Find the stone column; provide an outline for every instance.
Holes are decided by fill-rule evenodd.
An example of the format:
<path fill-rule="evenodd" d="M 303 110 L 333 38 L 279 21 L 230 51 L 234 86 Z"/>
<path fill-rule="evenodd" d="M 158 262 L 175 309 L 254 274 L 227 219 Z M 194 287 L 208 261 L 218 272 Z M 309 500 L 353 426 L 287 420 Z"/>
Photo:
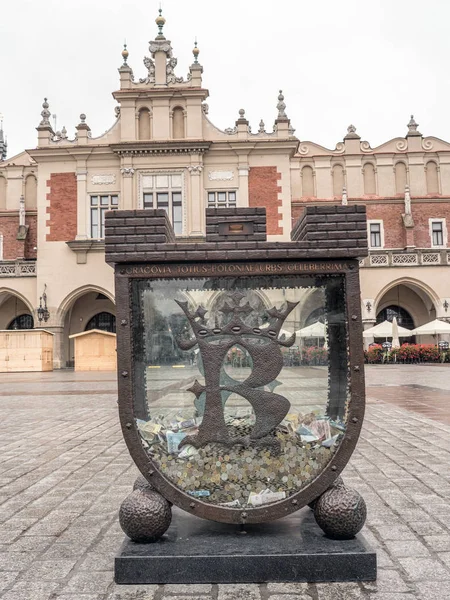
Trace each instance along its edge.
<path fill-rule="evenodd" d="M 86 164 L 85 162 L 81 165 L 77 166 L 76 176 L 77 180 L 77 231 L 76 240 L 84 240 L 90 237 L 88 230 L 88 210 L 89 210 L 87 198 L 87 175 Z"/>
<path fill-rule="evenodd" d="M 121 184 L 121 196 L 119 205 L 121 209 L 128 210 L 138 208 L 139 202 L 134 203 L 133 192 L 133 178 L 135 170 L 131 165 L 122 166 L 121 171 L 122 175 Z"/>
<path fill-rule="evenodd" d="M 187 169 L 190 175 L 189 180 L 189 188 L 190 192 L 189 197 L 185 197 L 183 210 L 188 209 L 187 220 L 187 224 L 185 223 L 184 235 L 194 236 L 203 235 L 205 231 L 205 216 L 203 192 L 203 182 L 202 177 L 203 167 L 201 155 L 193 155 L 191 159 L 192 163 Z M 198 163 L 194 162 L 197 158 Z"/>
<path fill-rule="evenodd" d="M 239 185 L 237 197 L 237 207 L 249 207 L 249 168 L 247 164 L 245 165 L 239 165 L 238 172 L 238 185 Z"/>

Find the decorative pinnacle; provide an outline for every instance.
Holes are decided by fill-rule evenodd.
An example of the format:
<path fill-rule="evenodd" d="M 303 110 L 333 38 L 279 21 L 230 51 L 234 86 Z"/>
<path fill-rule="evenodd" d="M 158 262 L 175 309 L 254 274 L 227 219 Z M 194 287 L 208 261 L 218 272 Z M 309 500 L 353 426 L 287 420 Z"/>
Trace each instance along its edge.
<path fill-rule="evenodd" d="M 200 51 L 197 46 L 197 39 L 195 39 L 194 48 L 192 52 L 193 52 L 194 58 L 194 64 L 198 64 L 198 56 L 200 52 Z"/>
<path fill-rule="evenodd" d="M 346 139 L 360 139 L 360 137 L 356 132 L 356 127 L 352 124 L 350 124 L 347 128 L 347 135 L 343 138 Z"/>
<path fill-rule="evenodd" d="M 128 50 L 127 49 L 127 45 L 128 44 L 124 43 L 124 48 L 121 54 L 123 54 L 122 55 L 124 62 L 123 66 L 127 66 L 127 61 L 129 54 Z"/>
<path fill-rule="evenodd" d="M 163 31 L 163 27 L 166 21 L 164 17 L 162 15 L 162 8 L 160 7 L 158 13 L 159 11 L 159 14 L 155 21 L 159 29 L 157 38 L 164 38 Z"/>
<path fill-rule="evenodd" d="M 0 160 L 5 160 L 7 155 L 7 143 L 5 139 L 4 140 L 3 127 L 3 115 L 0 115 Z"/>
<path fill-rule="evenodd" d="M 40 121 L 40 126 L 43 127 L 51 127 L 50 123 L 49 118 L 51 115 L 50 111 L 48 110 L 49 108 L 49 104 L 46 97 L 45 99 L 44 97 L 44 101 L 42 105 L 43 109 L 41 113 L 42 119 L 41 123 Z"/>
<path fill-rule="evenodd" d="M 239 118 L 241 119 L 245 119 L 245 110 L 243 109 L 239 109 Z"/>
<path fill-rule="evenodd" d="M 412 114 L 409 122 L 408 125 L 408 134 L 406 135 L 416 136 L 420 136 L 421 134 L 418 130 L 418 125 L 415 120 L 413 115 Z"/>
<path fill-rule="evenodd" d="M 80 124 L 85 124 L 86 120 L 86 114 L 82 113 L 80 115 Z"/>
<path fill-rule="evenodd" d="M 259 128 L 258 132 L 261 133 L 265 133 L 265 124 L 262 118 L 259 124 Z"/>
<path fill-rule="evenodd" d="M 277 107 L 278 111 L 278 119 L 287 119 L 287 115 L 285 111 L 286 107 L 286 105 L 284 101 L 284 96 L 281 89 L 279 92 Z"/>

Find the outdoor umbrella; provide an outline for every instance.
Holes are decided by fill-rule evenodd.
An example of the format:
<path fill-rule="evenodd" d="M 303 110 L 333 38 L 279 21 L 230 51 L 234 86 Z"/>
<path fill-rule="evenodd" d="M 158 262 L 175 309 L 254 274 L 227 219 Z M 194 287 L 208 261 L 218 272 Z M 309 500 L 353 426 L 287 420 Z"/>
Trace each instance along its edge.
<path fill-rule="evenodd" d="M 393 337 L 393 323 L 386 320 L 381 323 L 364 331 L 363 332 L 363 337 L 368 338 L 372 337 L 383 338 Z M 408 337 L 414 334 L 412 331 L 397 325 L 397 333 L 398 337 Z"/>
<path fill-rule="evenodd" d="M 318 321 L 308 326 L 296 331 L 297 337 L 302 338 L 317 338 L 317 344 L 319 347 L 319 338 L 326 338 L 326 325 L 319 321 Z"/>
<path fill-rule="evenodd" d="M 419 336 L 424 335 L 431 335 L 450 334 L 450 324 L 438 319 L 432 321 L 414 329 L 410 334 Z"/>
<path fill-rule="evenodd" d="M 301 338 L 313 337 L 314 338 L 321 338 L 326 337 L 326 327 L 324 323 L 318 321 L 313 324 L 296 331 L 296 335 Z"/>
<path fill-rule="evenodd" d="M 392 338 L 393 336 L 392 343 L 392 348 L 399 348 L 400 346 L 398 330 L 398 326 L 397 319 L 398 318 L 394 317 L 392 323 Z"/>

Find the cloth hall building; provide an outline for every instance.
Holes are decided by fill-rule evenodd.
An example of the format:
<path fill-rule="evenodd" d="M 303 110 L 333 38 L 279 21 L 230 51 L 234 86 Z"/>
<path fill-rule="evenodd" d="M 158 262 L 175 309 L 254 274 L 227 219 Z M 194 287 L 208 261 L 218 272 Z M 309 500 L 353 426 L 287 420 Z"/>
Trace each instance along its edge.
<path fill-rule="evenodd" d="M 198 47 L 193 50 L 194 58 L 186 78 L 178 76 L 172 45 L 163 33 L 164 17 L 156 18 L 159 31 L 144 59 L 147 77 L 135 80 L 125 47 L 119 89 L 113 93 L 118 105 L 112 127 L 100 137 L 93 137 L 86 116 L 81 114 L 74 139 L 69 138 L 65 128 L 55 133 L 50 122 L 49 102 L 45 99 L 37 132 L 37 146 L 9 159 L 0 131 L 0 330 L 43 327 L 54 334 L 54 368 L 62 368 L 73 364 L 73 341 L 68 336 L 93 328 L 115 331 L 113 271 L 104 261 L 104 213 L 110 209 L 166 208 L 177 236 L 194 244 L 204 239 L 206 207 L 266 207 L 269 241 L 288 240 L 293 225 L 308 204 L 366 204 L 370 255 L 361 262 L 362 309 L 365 328 L 396 314 L 400 324 L 413 329 L 435 318 L 450 319 L 450 249 L 447 242 L 450 217 L 450 143 L 421 134 L 412 116 L 404 134 L 373 149 L 350 125 L 344 138 L 332 150 L 297 137 L 288 117 L 282 92 L 274 93 L 274 124 L 251 129 L 243 109 L 232 127 L 222 130 L 213 124 L 208 111 L 208 90 L 203 87 Z M 307 300 L 293 312 L 291 327 L 298 329 L 318 319 Z"/>

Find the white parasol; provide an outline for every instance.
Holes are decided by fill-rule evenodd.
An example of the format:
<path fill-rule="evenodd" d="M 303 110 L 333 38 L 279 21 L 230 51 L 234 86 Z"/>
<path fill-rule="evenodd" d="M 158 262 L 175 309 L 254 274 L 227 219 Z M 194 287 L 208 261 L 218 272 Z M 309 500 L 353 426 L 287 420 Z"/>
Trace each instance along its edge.
<path fill-rule="evenodd" d="M 393 337 L 393 323 L 386 320 L 381 323 L 364 331 L 363 332 L 363 337 L 366 338 L 376 337 L 379 338 L 384 338 Z M 397 323 L 397 333 L 398 337 L 408 337 L 414 334 L 412 331 L 400 326 Z"/>

